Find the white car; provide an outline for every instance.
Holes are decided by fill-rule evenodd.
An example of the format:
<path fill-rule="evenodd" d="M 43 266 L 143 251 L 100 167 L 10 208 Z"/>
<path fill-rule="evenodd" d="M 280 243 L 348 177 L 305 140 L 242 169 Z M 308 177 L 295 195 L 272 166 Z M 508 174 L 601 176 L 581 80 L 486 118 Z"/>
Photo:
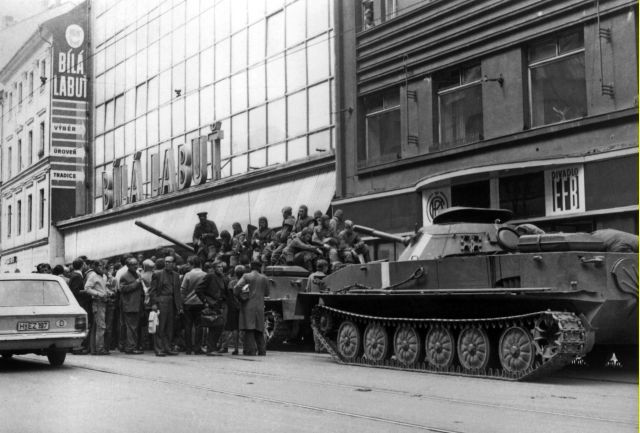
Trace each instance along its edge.
<path fill-rule="evenodd" d="M 83 340 L 87 335 L 87 313 L 79 305 L 65 281 L 60 277 L 47 274 L 16 274 L 0 274 L 0 354 L 4 358 L 9 358 L 15 354 L 33 353 L 47 356 L 51 366 L 59 366 L 63 364 L 68 351 L 79 348 Z"/>

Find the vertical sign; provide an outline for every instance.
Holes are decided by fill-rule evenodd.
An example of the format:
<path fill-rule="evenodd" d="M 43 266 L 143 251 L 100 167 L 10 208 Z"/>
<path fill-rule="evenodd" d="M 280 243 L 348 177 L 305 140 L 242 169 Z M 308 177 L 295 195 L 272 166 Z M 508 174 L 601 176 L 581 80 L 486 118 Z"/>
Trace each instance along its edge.
<path fill-rule="evenodd" d="M 87 162 L 86 148 L 88 150 L 90 98 L 88 79 L 91 67 L 88 37 L 88 19 L 87 2 L 84 2 L 68 13 L 45 24 L 51 32 L 53 38 L 50 125 L 51 151 L 51 203 L 52 221 L 73 217 L 83 213 L 86 196 L 84 184 Z"/>
<path fill-rule="evenodd" d="M 545 171 L 545 189 L 546 215 L 559 215 L 568 214 L 585 211 L 584 170 L 582 165 L 576 165 L 559 168 L 556 168 Z"/>
<path fill-rule="evenodd" d="M 422 192 L 423 216 L 423 225 L 427 226 L 433 224 L 433 219 L 442 211 L 449 208 L 451 205 L 451 191 L 450 187 L 442 187 L 435 189 L 427 189 Z"/>

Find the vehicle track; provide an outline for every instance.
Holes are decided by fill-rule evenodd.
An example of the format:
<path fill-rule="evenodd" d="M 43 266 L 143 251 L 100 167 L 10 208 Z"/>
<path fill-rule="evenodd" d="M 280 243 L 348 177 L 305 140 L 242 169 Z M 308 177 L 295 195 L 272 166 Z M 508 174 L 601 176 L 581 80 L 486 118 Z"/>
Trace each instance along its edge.
<path fill-rule="evenodd" d="M 497 403 L 481 402 L 459 398 L 419 394 L 380 387 L 340 383 L 328 380 L 317 380 L 293 377 L 282 374 L 256 372 L 219 366 L 217 372 L 239 376 L 261 377 L 276 380 L 294 381 L 299 383 L 321 385 L 360 391 L 376 392 L 394 395 L 416 398 L 423 400 L 449 403 L 474 407 L 483 407 L 518 412 L 584 420 L 622 425 L 637 425 L 633 423 L 610 418 L 574 414 L 566 412 L 535 409 Z M 364 419 L 375 420 L 380 422 L 421 429 L 426 431 L 451 433 L 456 431 L 443 429 L 400 421 L 382 417 L 376 417 L 292 402 L 288 401 L 229 391 L 225 391 L 206 386 L 193 384 L 188 382 L 138 375 L 102 367 L 76 365 L 73 367 L 104 373 L 117 375 L 160 383 L 179 385 L 212 392 L 217 394 L 233 396 L 282 405 Z M 587 378 L 566 376 L 562 379 L 579 380 L 596 380 Z M 254 359 L 239 357 L 233 359 L 237 360 L 254 361 Z M 144 362 L 145 358 L 132 357 L 129 359 Z M 47 363 L 34 358 L 35 362 Z M 632 382 L 621 382 L 627 384 L 636 385 Z M 612 382 L 607 379 L 601 382 Z"/>

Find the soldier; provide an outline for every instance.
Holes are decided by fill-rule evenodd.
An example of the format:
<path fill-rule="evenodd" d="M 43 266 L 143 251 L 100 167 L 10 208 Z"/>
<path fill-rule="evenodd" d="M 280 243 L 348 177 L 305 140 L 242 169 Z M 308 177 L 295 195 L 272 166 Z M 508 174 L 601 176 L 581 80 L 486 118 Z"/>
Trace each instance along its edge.
<path fill-rule="evenodd" d="M 234 266 L 248 260 L 247 256 L 246 233 L 243 232 L 241 224 L 238 222 L 234 222 L 232 225 L 233 230 L 232 247 L 232 252 L 231 259 L 229 265 Z"/>
<path fill-rule="evenodd" d="M 313 230 L 309 228 L 305 228 L 297 235 L 291 239 L 283 251 L 287 264 L 290 265 L 294 264 L 305 267 L 309 272 L 313 272 L 314 268 L 314 262 L 318 257 L 322 257 L 323 251 L 319 248 L 311 244 Z"/>
<path fill-rule="evenodd" d="M 219 233 L 216 224 L 212 221 L 207 219 L 208 212 L 199 212 L 198 214 L 199 222 L 195 226 L 192 238 L 195 252 L 202 257 L 206 257 L 207 246 L 216 244 Z"/>
<path fill-rule="evenodd" d="M 296 223 L 293 217 L 289 216 L 283 223 L 282 229 L 275 233 L 271 242 L 268 243 L 263 250 L 262 261 L 265 265 L 269 264 L 276 265 L 278 264 L 282 255 L 282 252 L 287 245 L 290 236 L 292 232 L 293 225 Z"/>
<path fill-rule="evenodd" d="M 332 263 L 339 261 L 338 254 L 336 235 L 330 227 L 330 217 L 327 215 L 323 215 L 319 218 L 321 223 L 313 229 L 312 244 L 317 246 L 323 250 L 325 254 L 329 259 L 331 264 Z"/>
<path fill-rule="evenodd" d="M 337 209 L 336 211 L 335 209 L 334 215 L 330 222 L 330 226 L 333 231 L 336 235 L 340 233 L 344 228 L 344 221 L 343 212 L 341 209 Z"/>
<path fill-rule="evenodd" d="M 300 233 L 303 229 L 313 225 L 314 221 L 312 217 L 308 215 L 308 207 L 303 204 L 299 208 L 294 230 L 295 233 Z"/>
<path fill-rule="evenodd" d="M 292 217 L 292 208 L 289 206 L 284 206 L 281 211 L 283 219 L 282 226 L 280 227 L 284 226 L 285 222 L 288 219 L 286 218 Z"/>
<path fill-rule="evenodd" d="M 260 260 L 264 249 L 268 243 L 272 241 L 274 234 L 273 230 L 268 227 L 268 221 L 266 217 L 262 216 L 259 219 L 259 225 L 257 230 L 253 234 L 251 244 L 253 248 L 253 254 L 254 260 Z"/>
<path fill-rule="evenodd" d="M 240 302 L 239 323 L 239 328 L 244 331 L 243 355 L 257 356 L 266 356 L 266 347 L 264 337 L 264 300 L 265 296 L 269 296 L 269 279 L 260 273 L 261 264 L 258 262 L 251 262 L 251 272 L 242 276 L 238 281 L 234 289 L 234 293 Z M 246 296 L 241 295 L 246 290 Z"/>
<path fill-rule="evenodd" d="M 363 263 L 370 261 L 368 248 L 355 231 L 353 231 L 353 223 L 349 220 L 345 220 L 345 229 L 338 235 L 339 255 L 343 259 L 345 263 L 354 263 L 358 262 Z"/>

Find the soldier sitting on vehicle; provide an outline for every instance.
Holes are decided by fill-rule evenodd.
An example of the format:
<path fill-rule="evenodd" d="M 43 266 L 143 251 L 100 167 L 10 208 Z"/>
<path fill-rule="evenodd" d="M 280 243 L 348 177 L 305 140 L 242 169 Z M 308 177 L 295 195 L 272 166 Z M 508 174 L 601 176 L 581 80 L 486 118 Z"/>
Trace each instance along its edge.
<path fill-rule="evenodd" d="M 297 235 L 291 239 L 283 251 L 287 265 L 296 265 L 305 267 L 310 272 L 314 272 L 314 264 L 315 260 L 323 255 L 323 251 L 311 243 L 312 235 L 312 230 L 309 228 L 305 228 Z"/>
<path fill-rule="evenodd" d="M 253 250 L 253 260 L 260 260 L 264 250 L 267 244 L 272 241 L 274 235 L 274 231 L 268 227 L 268 221 L 266 217 L 263 216 L 259 218 L 259 224 L 258 229 L 254 232 L 252 237 L 251 246 Z"/>
<path fill-rule="evenodd" d="M 282 256 L 282 253 L 286 246 L 290 238 L 295 221 L 293 217 L 289 216 L 285 220 L 281 229 L 277 232 L 276 232 L 271 241 L 264 247 L 261 259 L 264 266 L 271 264 L 272 265 L 278 265 Z"/>
<path fill-rule="evenodd" d="M 312 244 L 317 246 L 322 249 L 326 258 L 328 258 L 330 263 L 333 263 L 339 261 L 336 236 L 335 232 L 330 228 L 330 217 L 326 215 L 321 215 L 320 219 L 320 224 L 313 229 Z"/>
<path fill-rule="evenodd" d="M 339 248 L 338 253 L 344 262 L 345 263 L 365 263 L 370 261 L 369 251 L 366 245 L 355 231 L 353 231 L 353 222 L 349 220 L 345 220 L 345 229 L 338 234 L 338 238 Z"/>

